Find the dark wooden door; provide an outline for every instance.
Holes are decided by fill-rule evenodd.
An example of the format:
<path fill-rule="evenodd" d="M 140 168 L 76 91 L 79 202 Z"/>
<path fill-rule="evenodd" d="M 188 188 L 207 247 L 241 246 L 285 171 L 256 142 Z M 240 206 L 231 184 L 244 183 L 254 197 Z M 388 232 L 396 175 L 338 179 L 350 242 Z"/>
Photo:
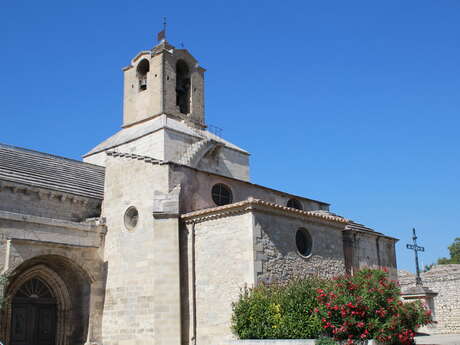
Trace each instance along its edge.
<path fill-rule="evenodd" d="M 13 303 L 11 331 L 11 345 L 55 345 L 56 331 L 56 304 L 45 303 L 48 301 L 33 300 L 29 301 L 22 301 Z"/>
<path fill-rule="evenodd" d="M 56 330 L 57 326 L 56 315 L 56 300 L 54 296 L 46 283 L 38 278 L 34 278 L 25 282 L 16 293 L 12 302 L 12 309 L 11 330 L 10 345 L 56 345 Z"/>

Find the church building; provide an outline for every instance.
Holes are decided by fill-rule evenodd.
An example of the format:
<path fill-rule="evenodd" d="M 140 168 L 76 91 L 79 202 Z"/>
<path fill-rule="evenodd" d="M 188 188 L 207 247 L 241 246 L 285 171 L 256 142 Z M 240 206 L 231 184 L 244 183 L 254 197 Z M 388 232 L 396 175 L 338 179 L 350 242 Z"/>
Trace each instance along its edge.
<path fill-rule="evenodd" d="M 396 279 L 395 239 L 331 212 L 328 203 L 258 185 L 250 181 L 249 153 L 208 130 L 205 115 L 205 70 L 186 49 L 177 49 L 164 39 L 152 49 L 139 52 L 124 69 L 124 96 L 123 121 L 120 131 L 96 146 L 79 161 L 0 143 L 0 269 L 8 279 L 3 291 L 5 302 L 0 317 L 0 342 L 10 345 L 217 345 L 232 336 L 230 328 L 231 303 L 237 299 L 241 288 L 263 282 L 277 282 L 313 274 L 329 277 L 358 270 L 363 267 L 387 268 Z"/>

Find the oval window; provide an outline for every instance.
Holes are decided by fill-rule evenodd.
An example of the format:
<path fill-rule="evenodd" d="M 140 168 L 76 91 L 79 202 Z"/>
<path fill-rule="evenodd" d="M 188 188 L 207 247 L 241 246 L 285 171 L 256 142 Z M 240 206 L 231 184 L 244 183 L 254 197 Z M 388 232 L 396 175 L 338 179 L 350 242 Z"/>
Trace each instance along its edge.
<path fill-rule="evenodd" d="M 232 193 L 230 189 L 230 188 L 223 184 L 217 184 L 212 187 L 212 198 L 215 204 L 219 206 L 220 206 L 232 203 Z"/>
<path fill-rule="evenodd" d="M 126 210 L 124 217 L 124 223 L 127 230 L 132 231 L 137 225 L 139 216 L 137 208 L 136 208 L 132 206 Z"/>
<path fill-rule="evenodd" d="M 287 203 L 287 207 L 294 208 L 294 209 L 303 210 L 303 208 L 301 202 L 299 200 L 292 198 L 290 199 L 289 199 Z"/>
<path fill-rule="evenodd" d="M 296 236 L 296 246 L 299 254 L 305 257 L 309 256 L 311 254 L 312 250 L 312 240 L 311 236 L 307 230 L 302 228 L 297 231 Z"/>

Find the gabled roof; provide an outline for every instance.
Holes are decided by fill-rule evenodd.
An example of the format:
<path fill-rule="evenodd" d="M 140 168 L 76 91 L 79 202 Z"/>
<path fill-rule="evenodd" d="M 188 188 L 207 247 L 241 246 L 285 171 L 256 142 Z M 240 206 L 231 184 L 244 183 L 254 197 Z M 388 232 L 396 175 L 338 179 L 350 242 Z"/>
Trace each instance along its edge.
<path fill-rule="evenodd" d="M 104 184 L 105 168 L 95 165 L 31 150 L 7 145 L 0 143 L 0 180 L 4 180 L 40 188 L 44 188 L 90 198 L 103 199 L 104 191 Z"/>
<path fill-rule="evenodd" d="M 188 222 L 194 219 L 199 219 L 200 221 L 217 218 L 224 214 L 236 214 L 238 211 L 243 212 L 254 209 L 269 209 L 281 213 L 304 218 L 316 218 L 316 219 L 345 225 L 351 222 L 347 219 L 327 211 L 319 210 L 306 211 L 288 207 L 286 206 L 250 197 L 245 200 L 227 205 L 208 208 L 190 212 L 181 215 L 181 217 L 184 221 Z"/>

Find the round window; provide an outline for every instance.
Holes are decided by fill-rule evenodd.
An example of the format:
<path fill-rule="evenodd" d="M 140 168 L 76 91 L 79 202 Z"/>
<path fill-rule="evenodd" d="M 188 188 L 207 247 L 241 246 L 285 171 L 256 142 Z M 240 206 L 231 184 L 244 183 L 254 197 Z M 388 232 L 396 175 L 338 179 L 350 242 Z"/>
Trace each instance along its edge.
<path fill-rule="evenodd" d="M 232 203 L 232 193 L 230 189 L 230 188 L 223 184 L 217 184 L 213 186 L 212 191 L 212 198 L 216 205 L 220 206 Z"/>
<path fill-rule="evenodd" d="M 297 231 L 296 236 L 296 244 L 299 254 L 306 257 L 310 255 L 312 251 L 312 240 L 311 236 L 307 230 L 302 228 Z"/>
<path fill-rule="evenodd" d="M 137 208 L 136 209 L 133 205 L 126 210 L 124 217 L 124 222 L 126 229 L 132 231 L 137 225 L 139 216 Z"/>
<path fill-rule="evenodd" d="M 301 202 L 299 200 L 292 198 L 290 199 L 289 199 L 287 203 L 287 207 L 294 208 L 294 209 L 303 210 L 303 208 Z"/>

